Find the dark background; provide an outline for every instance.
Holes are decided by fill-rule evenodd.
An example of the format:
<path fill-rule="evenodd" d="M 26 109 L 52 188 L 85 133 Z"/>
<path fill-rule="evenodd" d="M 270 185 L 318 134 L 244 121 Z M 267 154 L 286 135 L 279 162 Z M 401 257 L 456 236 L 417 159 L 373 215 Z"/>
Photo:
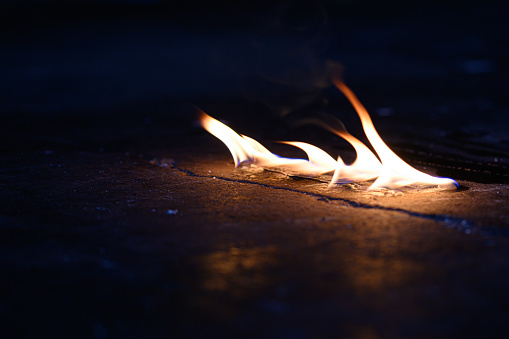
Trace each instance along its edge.
<path fill-rule="evenodd" d="M 278 338 L 339 337 L 367 338 L 390 337 L 506 337 L 509 298 L 506 290 L 509 280 L 506 208 L 509 156 L 507 79 L 509 75 L 508 20 L 503 2 L 391 1 L 254 2 L 94 1 L 9 1 L 1 3 L 0 58 L 0 202 L 0 316 L 6 333 L 16 337 L 74 338 L 223 337 L 231 332 L 243 337 L 273 336 Z M 329 62 L 342 63 L 344 80 L 364 102 L 383 138 L 411 164 L 460 181 L 463 200 L 446 195 L 442 207 L 455 200 L 455 210 L 433 209 L 398 217 L 400 209 L 413 210 L 411 197 L 399 207 L 379 209 L 387 200 L 370 205 L 356 195 L 349 201 L 318 195 L 311 203 L 295 192 L 306 191 L 306 183 L 294 182 L 293 190 L 264 191 L 272 177 L 262 177 L 260 187 L 235 186 L 237 175 L 223 145 L 195 126 L 196 105 L 214 117 L 228 121 L 237 131 L 264 141 L 293 139 L 315 143 L 330 152 L 345 151 L 345 160 L 353 160 L 351 149 L 340 140 L 316 129 L 291 129 L 289 123 L 300 117 L 326 112 L 340 118 L 351 132 L 363 140 L 360 122 L 341 93 L 330 85 Z M 324 227 L 330 199 L 349 206 Z M 225 175 L 223 187 L 206 177 L 208 167 Z M 478 201 L 503 207 L 476 211 Z M 181 211 L 171 222 L 163 211 L 172 208 Z M 289 226 L 285 220 L 298 215 L 304 219 Z M 354 208 L 366 210 L 361 216 L 349 216 Z M 427 201 L 416 199 L 419 209 Z"/>
<path fill-rule="evenodd" d="M 202 97 L 241 97 L 264 104 L 275 114 L 285 114 L 313 101 L 323 100 L 322 90 L 329 86 L 324 69 L 326 59 L 341 62 L 345 68 L 345 79 L 363 98 L 362 91 L 377 93 L 377 97 L 369 96 L 365 104 L 388 106 L 413 99 L 397 93 L 408 86 L 428 98 L 426 105 L 451 106 L 443 99 L 462 101 L 469 97 L 468 104 L 485 113 L 507 104 L 503 86 L 508 67 L 505 39 L 508 30 L 503 6 L 495 2 L 464 1 L 460 6 L 453 2 L 388 2 L 383 4 L 369 1 L 279 2 L 211 3 L 159 1 L 78 1 L 74 3 L 46 1 L 13 1 L 2 9 L 2 112 L 9 113 L 19 110 L 37 113 L 51 113 L 116 110 L 145 102 L 156 102 L 162 99 L 181 100 Z M 421 108 L 429 114 L 437 114 L 437 107 Z"/>
<path fill-rule="evenodd" d="M 323 135 L 322 131 L 287 128 L 297 119 L 325 112 L 340 118 L 351 132 L 366 142 L 358 119 L 341 93 L 331 86 L 329 66 L 331 62 L 342 65 L 344 79 L 372 114 L 385 139 L 404 152 L 406 146 L 423 147 L 418 143 L 437 140 L 460 148 L 448 155 L 458 162 L 453 174 L 443 165 L 437 174 L 481 182 L 507 182 L 508 148 L 507 129 L 508 103 L 505 84 L 509 71 L 506 38 L 508 30 L 504 3 L 467 1 L 462 3 L 433 1 L 403 2 L 348 1 L 214 2 L 210 3 L 161 1 L 80 1 L 71 3 L 56 1 L 15 1 L 2 5 L 2 48 L 0 68 L 2 76 L 0 110 L 7 120 L 3 127 L 36 130 L 53 137 L 53 128 L 63 130 L 51 122 L 44 131 L 40 124 L 48 119 L 78 126 L 85 120 L 103 129 L 128 118 L 148 128 L 168 124 L 182 133 L 194 123 L 197 106 L 219 119 L 228 120 L 236 130 L 263 140 L 298 140 L 310 142 Z M 353 161 L 348 152 L 345 160 Z M 116 128 L 122 132 L 127 126 Z"/>

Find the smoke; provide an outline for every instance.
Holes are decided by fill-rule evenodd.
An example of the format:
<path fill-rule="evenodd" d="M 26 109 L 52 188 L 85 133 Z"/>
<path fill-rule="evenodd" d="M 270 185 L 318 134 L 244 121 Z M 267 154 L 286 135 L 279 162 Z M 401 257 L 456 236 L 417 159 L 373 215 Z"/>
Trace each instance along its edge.
<path fill-rule="evenodd" d="M 252 61 L 254 68 L 254 78 L 244 86 L 243 93 L 249 100 L 262 103 L 276 115 L 280 117 L 314 104 L 324 105 L 322 91 L 330 85 L 330 68 L 324 56 L 329 44 L 328 17 L 326 9 L 317 2 L 309 1 L 279 3 L 259 18 L 251 41 Z"/>

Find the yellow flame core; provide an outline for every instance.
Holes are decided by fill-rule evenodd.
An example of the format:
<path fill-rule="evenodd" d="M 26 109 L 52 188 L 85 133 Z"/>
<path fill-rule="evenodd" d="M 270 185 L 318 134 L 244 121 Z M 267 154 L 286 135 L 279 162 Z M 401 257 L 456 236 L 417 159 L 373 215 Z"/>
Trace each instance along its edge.
<path fill-rule="evenodd" d="M 222 141 L 229 149 L 233 157 L 236 168 L 242 164 L 249 164 L 265 168 L 279 170 L 289 174 L 313 177 L 330 172 L 334 172 L 329 186 L 356 181 L 363 181 L 378 178 L 367 190 L 375 190 L 383 188 L 393 189 L 410 185 L 438 185 L 438 188 L 445 190 L 456 190 L 458 185 L 454 179 L 435 177 L 419 171 L 409 165 L 400 158 L 386 145 L 377 132 L 367 111 L 352 91 L 343 82 L 334 80 L 335 85 L 351 102 L 360 118 L 365 134 L 381 160 L 376 157 L 366 145 L 345 130 L 335 129 L 331 126 L 320 124 L 325 128 L 343 138 L 352 145 L 358 156 L 352 165 L 346 165 L 339 155 L 336 161 L 327 153 L 318 147 L 302 142 L 282 142 L 302 149 L 308 156 L 308 160 L 304 159 L 284 158 L 272 153 L 257 141 L 251 138 L 237 133 L 227 126 L 203 112 L 199 119 L 202 127 Z"/>

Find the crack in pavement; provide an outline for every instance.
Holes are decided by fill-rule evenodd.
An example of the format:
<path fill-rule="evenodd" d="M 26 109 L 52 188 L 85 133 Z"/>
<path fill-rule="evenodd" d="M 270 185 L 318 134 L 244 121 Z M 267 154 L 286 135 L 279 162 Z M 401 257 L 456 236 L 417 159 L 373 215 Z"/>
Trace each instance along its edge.
<path fill-rule="evenodd" d="M 323 194 L 308 192 L 287 187 L 274 186 L 257 182 L 241 179 L 232 179 L 227 177 L 203 175 L 197 174 L 189 170 L 176 167 L 172 168 L 189 176 L 201 178 L 223 180 L 223 181 L 253 185 L 270 189 L 279 190 L 306 195 L 317 198 L 320 201 L 328 202 L 331 201 L 341 202 L 345 205 L 356 208 L 384 210 L 394 212 L 403 213 L 409 216 L 445 223 L 448 228 L 452 228 L 460 231 L 464 231 L 468 234 L 476 233 L 485 236 L 491 236 L 501 232 L 485 227 L 480 227 L 473 222 L 466 219 L 446 215 L 421 213 L 407 210 L 406 209 L 367 204 L 348 199 L 328 196 Z"/>

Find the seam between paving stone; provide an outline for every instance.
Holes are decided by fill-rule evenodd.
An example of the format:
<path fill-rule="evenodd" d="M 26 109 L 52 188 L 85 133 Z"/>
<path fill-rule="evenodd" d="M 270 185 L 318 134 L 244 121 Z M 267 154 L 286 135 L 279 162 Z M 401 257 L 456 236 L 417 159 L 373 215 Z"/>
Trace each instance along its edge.
<path fill-rule="evenodd" d="M 341 202 L 345 205 L 356 208 L 384 210 L 401 213 L 414 217 L 445 223 L 449 227 L 461 231 L 470 230 L 468 234 L 477 233 L 486 236 L 494 235 L 495 230 L 491 230 L 484 227 L 482 229 L 473 222 L 468 220 L 447 215 L 421 213 L 398 208 L 362 203 L 347 199 L 327 196 L 327 195 L 303 191 L 291 188 L 285 187 L 274 186 L 247 180 L 238 180 L 225 177 L 204 175 L 197 174 L 189 170 L 176 167 L 172 168 L 189 176 L 208 179 L 213 179 L 243 184 L 254 185 L 270 189 L 279 190 L 305 195 L 317 198 L 320 201 L 328 203 L 331 201 Z"/>

